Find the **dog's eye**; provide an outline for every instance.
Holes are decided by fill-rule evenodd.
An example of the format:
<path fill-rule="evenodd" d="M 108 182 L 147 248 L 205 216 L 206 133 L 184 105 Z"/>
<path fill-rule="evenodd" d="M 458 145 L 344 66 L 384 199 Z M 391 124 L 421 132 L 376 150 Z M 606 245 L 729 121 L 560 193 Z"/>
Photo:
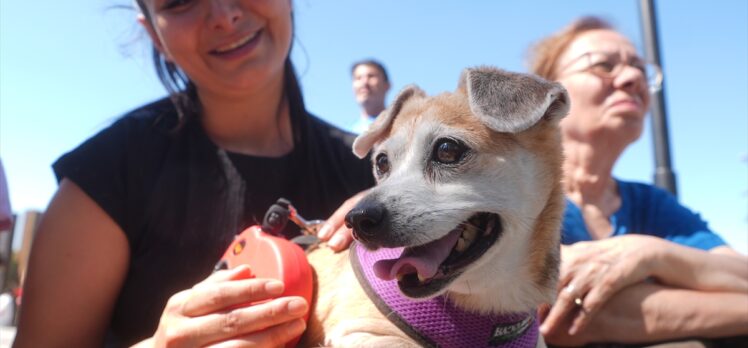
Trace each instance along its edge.
<path fill-rule="evenodd" d="M 436 162 L 444 164 L 453 164 L 461 160 L 465 153 L 467 149 L 467 147 L 453 139 L 446 138 L 444 139 L 439 139 L 436 144 L 434 150 L 432 158 Z"/>
<path fill-rule="evenodd" d="M 385 174 L 389 171 L 390 167 L 390 166 L 387 154 L 381 153 L 376 157 L 375 165 L 376 165 L 377 176 L 381 176 Z"/>

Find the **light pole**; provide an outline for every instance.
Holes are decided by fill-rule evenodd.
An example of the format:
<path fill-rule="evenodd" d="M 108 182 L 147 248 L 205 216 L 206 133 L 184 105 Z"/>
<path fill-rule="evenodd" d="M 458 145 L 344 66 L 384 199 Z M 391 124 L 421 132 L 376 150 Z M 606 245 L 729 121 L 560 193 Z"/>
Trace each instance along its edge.
<path fill-rule="evenodd" d="M 653 142 L 655 157 L 655 171 L 654 175 L 655 185 L 665 189 L 677 196 L 677 192 L 676 177 L 671 165 L 667 120 L 664 96 L 664 78 L 663 83 L 660 89 L 652 95 L 651 107 Z M 662 64 L 660 59 L 657 27 L 654 0 L 640 0 L 640 8 L 642 31 L 645 47 L 645 57 L 650 61 L 662 68 Z"/>

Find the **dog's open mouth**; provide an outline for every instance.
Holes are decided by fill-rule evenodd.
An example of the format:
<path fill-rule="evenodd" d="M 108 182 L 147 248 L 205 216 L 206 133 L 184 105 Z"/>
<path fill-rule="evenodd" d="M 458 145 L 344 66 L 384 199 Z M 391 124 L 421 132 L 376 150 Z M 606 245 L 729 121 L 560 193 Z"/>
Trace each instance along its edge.
<path fill-rule="evenodd" d="M 407 296 L 414 298 L 428 297 L 441 290 L 462 273 L 465 268 L 484 254 L 498 239 L 502 231 L 501 221 L 499 215 L 492 213 L 477 213 L 457 226 L 444 237 L 426 244 L 406 248 L 398 259 L 390 260 L 380 260 L 374 264 L 374 271 L 377 277 L 386 280 L 397 279 L 400 290 Z"/>

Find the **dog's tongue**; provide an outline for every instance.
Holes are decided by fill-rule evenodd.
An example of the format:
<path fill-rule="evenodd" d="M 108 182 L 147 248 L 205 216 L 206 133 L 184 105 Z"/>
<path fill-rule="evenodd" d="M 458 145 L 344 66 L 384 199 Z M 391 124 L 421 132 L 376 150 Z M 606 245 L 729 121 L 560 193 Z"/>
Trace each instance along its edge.
<path fill-rule="evenodd" d="M 407 248 L 398 259 L 380 260 L 374 263 L 373 268 L 375 275 L 381 279 L 389 281 L 394 279 L 400 274 L 417 273 L 421 279 L 429 279 L 435 276 L 439 266 L 448 256 L 462 232 L 458 229 L 452 231 L 446 236 L 438 240 L 413 248 Z"/>

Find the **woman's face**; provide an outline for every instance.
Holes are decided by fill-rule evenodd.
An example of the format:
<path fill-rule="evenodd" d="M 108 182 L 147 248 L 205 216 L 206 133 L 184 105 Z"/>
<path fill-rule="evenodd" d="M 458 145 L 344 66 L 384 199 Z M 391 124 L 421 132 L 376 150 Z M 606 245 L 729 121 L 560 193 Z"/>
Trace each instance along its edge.
<path fill-rule="evenodd" d="M 265 87 L 270 83 L 282 81 L 284 63 L 290 48 L 292 33 L 291 5 L 290 0 L 143 0 L 152 22 L 141 19 L 156 46 L 166 59 L 177 65 L 185 72 L 201 91 L 210 91 L 216 93 L 238 93 Z"/>
<path fill-rule="evenodd" d="M 650 98 L 645 74 L 642 70 L 642 63 L 631 41 L 613 30 L 601 29 L 588 31 L 579 35 L 559 58 L 559 69 L 556 73 L 557 80 L 565 86 L 571 99 L 571 108 L 569 114 L 561 123 L 562 134 L 566 137 L 570 137 L 580 141 L 609 140 L 619 139 L 627 144 L 633 142 L 641 135 L 644 117 L 649 106 Z M 627 62 L 627 64 L 614 64 L 618 62 Z"/>

